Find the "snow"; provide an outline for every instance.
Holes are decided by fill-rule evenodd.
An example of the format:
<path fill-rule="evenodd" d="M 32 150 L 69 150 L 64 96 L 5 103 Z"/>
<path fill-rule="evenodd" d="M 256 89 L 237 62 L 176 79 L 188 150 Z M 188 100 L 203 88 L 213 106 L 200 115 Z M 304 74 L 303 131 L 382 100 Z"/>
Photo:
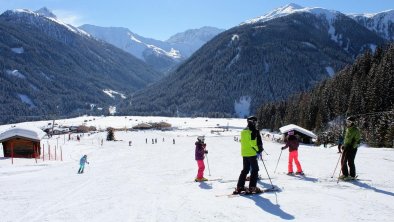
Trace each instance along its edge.
<path fill-rule="evenodd" d="M 234 33 L 231 39 L 231 41 L 239 41 L 239 35 L 235 34 Z"/>
<path fill-rule="evenodd" d="M 116 106 L 109 106 L 108 111 L 110 112 L 108 113 L 112 115 L 116 114 Z"/>
<path fill-rule="evenodd" d="M 298 13 L 309 13 L 314 15 L 318 17 L 321 17 L 327 21 L 328 27 L 328 33 L 333 41 L 337 43 L 341 46 L 342 44 L 341 38 L 342 38 L 340 34 L 336 33 L 335 26 L 334 28 L 333 24 L 336 18 L 340 12 L 317 7 L 303 7 L 293 3 L 280 7 L 262 16 L 248 20 L 239 25 L 252 24 L 259 23 L 268 21 L 277 18 L 287 16 L 291 14 Z"/>
<path fill-rule="evenodd" d="M 16 136 L 18 136 L 31 139 L 34 140 L 40 140 L 47 134 L 40 129 L 36 127 L 30 126 L 31 127 L 25 126 L 20 126 L 16 127 L 11 127 L 0 132 L 0 141 L 3 141 L 9 138 Z"/>
<path fill-rule="evenodd" d="M 309 42 L 302 42 L 303 44 L 311 48 L 316 49 L 318 48 L 313 44 Z"/>
<path fill-rule="evenodd" d="M 152 45 L 147 45 L 148 48 L 152 49 L 153 52 L 158 55 L 165 55 L 172 58 L 177 59 L 181 58 L 181 55 L 179 51 L 172 48 L 171 49 L 170 51 L 166 51 L 156 46 Z"/>
<path fill-rule="evenodd" d="M 127 97 L 122 93 L 120 93 L 116 91 L 109 89 L 104 89 L 103 92 L 112 98 L 115 98 L 114 94 L 115 95 L 121 95 L 119 96 L 123 99 L 126 99 Z"/>
<path fill-rule="evenodd" d="M 21 54 L 24 53 L 24 48 L 22 47 L 19 47 L 15 48 L 11 48 L 11 51 L 17 54 Z"/>
<path fill-rule="evenodd" d="M 14 76 L 18 78 L 24 79 L 26 78 L 25 75 L 24 75 L 20 72 L 17 70 L 6 70 L 6 73 L 9 75 Z"/>
<path fill-rule="evenodd" d="M 326 71 L 330 77 L 333 77 L 335 73 L 334 69 L 330 66 L 326 66 L 328 67 L 325 67 Z"/>
<path fill-rule="evenodd" d="M 129 36 L 131 40 L 136 42 L 139 43 L 143 43 L 131 34 L 129 32 Z"/>
<path fill-rule="evenodd" d="M 24 94 L 17 94 L 19 98 L 20 98 L 22 102 L 27 104 L 31 107 L 36 107 L 33 102 L 30 98 L 30 97 Z"/>
<path fill-rule="evenodd" d="M 390 27 L 393 26 L 394 22 L 394 10 L 388 10 L 383 12 L 375 13 L 353 14 L 348 14 L 348 16 L 356 20 L 361 21 L 365 24 L 363 25 L 370 30 L 378 33 L 385 38 L 389 40 L 394 40 L 394 37 L 391 31 L 390 32 Z"/>
<path fill-rule="evenodd" d="M 371 48 L 372 53 L 375 53 L 377 46 L 376 44 L 371 44 L 373 43 L 369 44 L 370 50 Z"/>
<path fill-rule="evenodd" d="M 239 100 L 234 102 L 234 108 L 235 112 L 238 117 L 242 117 L 249 116 L 250 112 L 251 98 L 250 96 L 241 96 Z"/>
<path fill-rule="evenodd" d="M 312 132 L 308 130 L 294 124 L 290 124 L 285 126 L 284 126 L 280 128 L 279 129 L 282 134 L 287 133 L 287 132 L 295 130 L 311 137 L 315 139 L 318 137 Z"/>
<path fill-rule="evenodd" d="M 280 192 L 251 196 L 228 198 L 225 194 L 231 193 L 234 188 L 242 166 L 239 142 L 234 142 L 234 136 L 239 136 L 240 130 L 246 126 L 245 119 L 174 118 L 158 117 L 85 117 L 56 121 L 59 125 L 83 124 L 83 120 L 91 119 L 88 124 L 104 127 L 130 127 L 142 122 L 155 122 L 164 121 L 172 124 L 176 129 L 169 131 L 147 130 L 143 131 L 115 132 L 116 142 L 105 141 L 106 132 L 82 135 L 80 143 L 75 140 L 76 134 L 69 142 L 67 136 L 56 136 L 42 141 L 46 149 L 51 146 L 51 161 L 46 154 L 45 160 L 23 159 L 14 159 L 13 166 L 10 158 L 0 158 L 0 176 L 1 186 L 0 205 L 1 221 L 159 221 L 281 221 L 285 220 L 304 221 L 392 221 L 394 190 L 392 168 L 394 160 L 394 149 L 376 149 L 364 147 L 359 149 L 356 159 L 357 172 L 361 180 L 356 182 L 338 182 L 331 177 L 339 157 L 336 147 L 328 148 L 301 145 L 299 149 L 299 159 L 306 174 L 306 178 L 290 177 L 286 175 L 288 152 L 279 150 L 283 144 L 273 142 L 264 136 L 264 149 L 269 155 L 264 154 L 264 164 L 259 160 L 261 176 L 267 177 L 266 168 L 272 180 L 272 183 L 280 188 Z M 205 135 L 208 152 L 206 160 L 205 176 L 209 178 L 223 178 L 224 181 L 192 182 L 198 170 L 194 157 L 194 143 L 198 135 Z M 77 174 L 80 159 L 86 153 L 89 163 L 86 167 L 84 174 Z M 28 126 L 45 126 L 48 121 L 17 124 Z M 217 126 L 228 126 L 229 131 L 210 133 Z M 259 187 L 270 187 L 270 180 L 264 179 L 258 182 Z M 57 160 L 54 160 L 54 151 L 57 146 Z M 157 144 L 151 144 L 152 138 L 157 138 Z M 273 172 L 278 162 L 277 173 Z M 60 158 L 60 146 L 62 153 L 62 162 Z M 1 130 L 10 126 L 0 126 Z M 104 138 L 103 146 L 99 143 Z"/>
<path fill-rule="evenodd" d="M 310 13 L 319 16 L 324 16 L 329 21 L 333 21 L 336 17 L 339 12 L 333 10 L 329 10 L 317 7 L 303 7 L 293 3 L 292 3 L 281 7 L 280 7 L 262 16 L 248 20 L 240 24 L 240 25 L 251 24 L 262 22 L 264 22 L 277 18 L 286 16 L 291 14 L 298 13 Z"/>

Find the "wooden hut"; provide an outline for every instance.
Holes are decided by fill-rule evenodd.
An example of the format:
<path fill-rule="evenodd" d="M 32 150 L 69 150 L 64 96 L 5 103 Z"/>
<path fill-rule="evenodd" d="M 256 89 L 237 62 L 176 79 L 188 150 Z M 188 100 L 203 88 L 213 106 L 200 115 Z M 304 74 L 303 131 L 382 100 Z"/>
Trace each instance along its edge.
<path fill-rule="evenodd" d="M 317 136 L 312 132 L 296 125 L 292 124 L 281 127 L 279 130 L 283 135 L 283 139 L 285 142 L 285 139 L 289 133 L 290 132 L 291 132 L 299 138 L 300 142 L 307 144 L 309 144 L 313 143 L 312 139 L 317 139 Z"/>
<path fill-rule="evenodd" d="M 3 146 L 4 157 L 29 158 L 36 158 L 40 156 L 40 143 L 41 139 L 45 136 L 45 132 L 40 129 L 32 127 L 31 128 L 25 127 L 14 127 L 5 131 L 0 134 L 0 142 Z"/>

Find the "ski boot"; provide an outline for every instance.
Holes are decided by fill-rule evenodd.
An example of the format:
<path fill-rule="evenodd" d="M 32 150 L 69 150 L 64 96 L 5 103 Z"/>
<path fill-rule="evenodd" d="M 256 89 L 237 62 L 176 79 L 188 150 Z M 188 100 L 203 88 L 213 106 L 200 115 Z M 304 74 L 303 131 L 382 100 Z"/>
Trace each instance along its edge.
<path fill-rule="evenodd" d="M 246 190 L 246 188 L 244 187 L 237 187 L 233 192 L 233 194 L 240 194 L 245 192 Z"/>
<path fill-rule="evenodd" d="M 208 179 L 207 179 L 203 177 L 204 178 L 195 178 L 195 182 L 201 182 L 208 181 Z"/>
<path fill-rule="evenodd" d="M 246 194 L 251 194 L 262 193 L 262 190 L 260 188 L 256 187 L 249 187 L 246 192 Z"/>
<path fill-rule="evenodd" d="M 299 172 L 296 172 L 296 175 L 299 175 L 304 176 L 305 174 L 304 175 L 303 171 Z"/>

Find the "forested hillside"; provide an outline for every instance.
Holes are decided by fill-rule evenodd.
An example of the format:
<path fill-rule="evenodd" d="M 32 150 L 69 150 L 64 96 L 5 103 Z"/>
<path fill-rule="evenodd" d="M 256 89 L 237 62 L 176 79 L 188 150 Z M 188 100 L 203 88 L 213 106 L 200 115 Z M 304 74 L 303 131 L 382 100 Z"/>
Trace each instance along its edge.
<path fill-rule="evenodd" d="M 321 132 L 323 137 L 332 142 L 336 142 L 339 133 L 342 133 L 344 119 L 349 116 L 356 117 L 358 126 L 362 131 L 362 138 L 368 144 L 375 146 L 394 147 L 393 143 L 394 139 L 394 44 L 390 44 L 386 49 L 378 48 L 374 54 L 369 51 L 359 57 L 353 65 L 347 67 L 336 74 L 333 78 L 325 80 L 310 91 L 294 96 L 283 102 L 266 104 L 261 107 L 258 112 L 260 127 L 275 130 L 284 125 L 292 123 L 303 127 Z"/>
<path fill-rule="evenodd" d="M 243 117 L 256 111 L 261 104 L 273 101 L 282 100 L 292 94 L 307 90 L 323 80 L 331 77 L 335 72 L 352 63 L 357 55 L 373 45 L 384 44 L 385 40 L 347 16 L 338 12 L 329 16 L 325 14 L 297 13 L 264 22 L 241 25 L 233 28 L 220 34 L 206 44 L 166 78 L 136 93 L 121 107 L 120 112 L 124 114 L 139 115 L 190 116 L 208 116 L 215 117 L 234 116 Z"/>

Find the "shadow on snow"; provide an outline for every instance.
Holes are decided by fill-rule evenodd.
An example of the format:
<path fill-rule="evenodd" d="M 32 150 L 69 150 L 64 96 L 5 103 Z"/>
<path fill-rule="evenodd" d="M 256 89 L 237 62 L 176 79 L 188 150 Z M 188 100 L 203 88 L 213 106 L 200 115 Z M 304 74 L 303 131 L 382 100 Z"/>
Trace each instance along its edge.
<path fill-rule="evenodd" d="M 369 189 L 374 191 L 378 193 L 381 193 L 387 195 L 394 196 L 394 193 L 389 191 L 382 190 L 371 186 L 371 185 L 355 180 L 355 181 L 350 182 L 353 183 L 353 184 L 362 188 Z"/>

